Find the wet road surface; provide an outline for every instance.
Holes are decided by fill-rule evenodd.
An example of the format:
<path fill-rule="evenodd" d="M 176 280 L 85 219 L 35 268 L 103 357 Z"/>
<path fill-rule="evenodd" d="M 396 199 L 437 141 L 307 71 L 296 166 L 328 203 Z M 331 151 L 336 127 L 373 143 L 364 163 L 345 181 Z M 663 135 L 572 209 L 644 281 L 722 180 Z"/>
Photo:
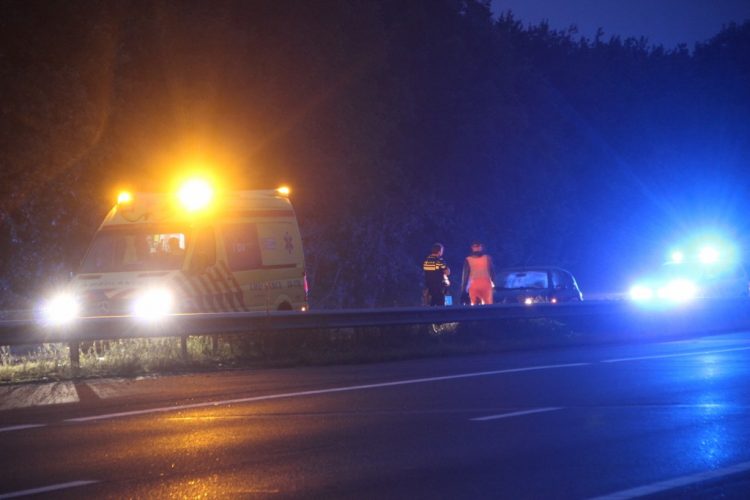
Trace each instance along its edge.
<path fill-rule="evenodd" d="M 57 497 L 362 498 L 623 498 L 647 495 L 743 498 L 750 476 L 750 333 L 742 332 L 677 342 L 570 348 L 365 365 L 285 369 L 245 370 L 130 380 L 98 380 L 66 384 L 4 387 L 0 392 L 0 499 L 11 494 L 39 493 Z"/>

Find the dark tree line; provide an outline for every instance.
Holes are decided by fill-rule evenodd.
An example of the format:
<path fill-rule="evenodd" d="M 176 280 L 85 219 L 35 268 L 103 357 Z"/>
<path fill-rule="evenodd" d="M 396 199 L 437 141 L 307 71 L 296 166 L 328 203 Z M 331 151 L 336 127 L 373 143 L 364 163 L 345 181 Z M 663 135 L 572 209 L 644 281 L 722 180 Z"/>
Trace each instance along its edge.
<path fill-rule="evenodd" d="M 603 36 L 585 39 L 541 25 L 525 27 L 508 12 L 494 19 L 486 2 L 470 0 L 355 1 L 84 1 L 60 2 L 0 1 L 0 153 L 0 300 L 3 307 L 19 305 L 75 267 L 119 185 L 162 191 L 185 162 L 199 159 L 242 188 L 271 188 L 284 181 L 294 186 L 293 199 L 303 230 L 314 305 L 322 307 L 412 304 L 419 300 L 420 262 L 434 240 L 447 244 L 449 263 L 457 269 L 471 239 L 484 239 L 499 265 L 554 264 L 570 268 L 585 289 L 618 289 L 641 264 L 654 262 L 671 239 L 696 229 L 716 225 L 745 243 L 750 126 L 750 23 L 727 26 L 712 39 L 693 47 L 651 47 L 646 40 Z"/>

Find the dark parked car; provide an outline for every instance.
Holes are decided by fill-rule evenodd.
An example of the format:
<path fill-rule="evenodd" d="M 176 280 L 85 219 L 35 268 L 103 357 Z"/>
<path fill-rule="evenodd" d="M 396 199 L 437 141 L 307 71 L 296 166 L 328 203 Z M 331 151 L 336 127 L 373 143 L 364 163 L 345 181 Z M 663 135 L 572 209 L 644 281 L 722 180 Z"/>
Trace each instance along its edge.
<path fill-rule="evenodd" d="M 496 272 L 495 281 L 495 293 L 496 303 L 519 303 L 530 305 L 537 303 L 551 303 L 581 301 L 583 297 L 576 281 L 570 272 L 556 267 L 524 267 L 518 268 L 503 269 Z"/>

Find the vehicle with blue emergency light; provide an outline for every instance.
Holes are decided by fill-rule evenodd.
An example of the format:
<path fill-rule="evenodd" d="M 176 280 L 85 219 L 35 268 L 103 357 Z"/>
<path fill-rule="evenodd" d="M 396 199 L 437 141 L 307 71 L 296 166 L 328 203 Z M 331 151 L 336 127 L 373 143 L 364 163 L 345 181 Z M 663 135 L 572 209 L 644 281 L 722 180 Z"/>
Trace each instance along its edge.
<path fill-rule="evenodd" d="M 737 257 L 737 253 L 732 247 L 710 244 L 694 248 L 689 252 L 674 249 L 668 261 L 656 272 L 637 281 L 630 289 L 630 299 L 640 303 L 668 303 L 676 304 L 689 302 L 695 299 L 724 298 L 737 298 L 748 297 L 750 283 L 745 269 Z"/>
<path fill-rule="evenodd" d="M 50 325 L 65 325 L 82 316 L 129 315 L 148 321 L 162 318 L 171 313 L 186 312 L 234 312 L 260 310 L 307 310 L 307 287 L 301 237 L 288 189 L 243 191 L 215 193 L 210 184 L 200 180 L 191 180 L 176 193 L 121 193 L 96 233 L 77 272 L 64 290 L 51 295 L 40 308 L 43 321 Z"/>

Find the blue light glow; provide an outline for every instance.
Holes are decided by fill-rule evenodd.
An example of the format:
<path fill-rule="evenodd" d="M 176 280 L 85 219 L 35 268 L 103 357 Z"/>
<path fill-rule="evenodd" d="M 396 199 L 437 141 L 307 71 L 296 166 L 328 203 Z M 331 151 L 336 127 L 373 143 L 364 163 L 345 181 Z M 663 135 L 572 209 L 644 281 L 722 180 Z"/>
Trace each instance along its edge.
<path fill-rule="evenodd" d="M 700 261 L 704 264 L 713 264 L 719 262 L 720 253 L 715 247 L 711 246 L 706 246 L 701 249 L 699 253 L 699 257 Z"/>
<path fill-rule="evenodd" d="M 689 279 L 679 278 L 671 281 L 659 289 L 657 294 L 659 298 L 674 302 L 684 302 L 692 300 L 697 295 L 698 289 L 697 285 Z"/>
<path fill-rule="evenodd" d="M 630 296 L 632 300 L 637 301 L 648 301 L 653 299 L 654 294 L 653 289 L 645 285 L 634 285 L 630 290 Z"/>
<path fill-rule="evenodd" d="M 684 262 L 685 256 L 683 252 L 678 250 L 672 252 L 671 257 L 671 261 L 676 264 L 680 264 L 680 263 Z"/>

